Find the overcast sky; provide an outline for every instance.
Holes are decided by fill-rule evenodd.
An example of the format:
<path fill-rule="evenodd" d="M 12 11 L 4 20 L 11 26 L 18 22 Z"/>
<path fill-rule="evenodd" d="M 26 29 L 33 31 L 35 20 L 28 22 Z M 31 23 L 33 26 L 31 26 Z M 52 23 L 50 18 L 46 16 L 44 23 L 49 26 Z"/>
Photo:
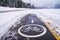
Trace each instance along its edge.
<path fill-rule="evenodd" d="M 27 3 L 29 3 L 33 4 L 38 7 L 41 6 L 39 7 L 46 6 L 52 6 L 57 3 L 60 3 L 60 0 L 21 0 Z"/>

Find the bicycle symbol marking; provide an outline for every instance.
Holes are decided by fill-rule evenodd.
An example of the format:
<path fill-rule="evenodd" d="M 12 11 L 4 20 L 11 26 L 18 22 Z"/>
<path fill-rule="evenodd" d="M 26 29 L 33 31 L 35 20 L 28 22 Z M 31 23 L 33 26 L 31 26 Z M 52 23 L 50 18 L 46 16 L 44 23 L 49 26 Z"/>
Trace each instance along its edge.
<path fill-rule="evenodd" d="M 44 35 L 47 31 L 45 27 L 40 25 L 34 24 L 30 24 L 22 26 L 18 29 L 18 32 L 21 36 L 31 38 L 39 37 Z M 32 32 L 30 31 L 34 32 L 38 32 L 37 33 L 39 32 L 40 33 L 35 35 L 30 35 L 28 34 L 30 32 L 28 31 Z M 28 33 L 27 34 L 26 34 L 24 33 Z M 31 34 L 32 33 L 30 33 L 30 34 Z"/>
<path fill-rule="evenodd" d="M 24 27 L 20 30 L 23 32 L 35 31 L 36 32 L 43 32 L 45 30 L 43 28 L 33 27 L 29 27 L 31 26 L 27 27 Z"/>

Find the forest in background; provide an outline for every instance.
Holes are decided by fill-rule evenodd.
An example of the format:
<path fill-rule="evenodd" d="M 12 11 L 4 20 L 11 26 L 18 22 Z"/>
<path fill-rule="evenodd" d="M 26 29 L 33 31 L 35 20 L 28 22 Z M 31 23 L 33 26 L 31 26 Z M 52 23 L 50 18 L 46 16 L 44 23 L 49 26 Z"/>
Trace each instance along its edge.
<path fill-rule="evenodd" d="M 21 0 L 0 0 L 0 6 L 8 7 L 12 7 L 21 8 L 35 8 L 34 5 L 33 5 L 29 3 L 25 3 Z"/>

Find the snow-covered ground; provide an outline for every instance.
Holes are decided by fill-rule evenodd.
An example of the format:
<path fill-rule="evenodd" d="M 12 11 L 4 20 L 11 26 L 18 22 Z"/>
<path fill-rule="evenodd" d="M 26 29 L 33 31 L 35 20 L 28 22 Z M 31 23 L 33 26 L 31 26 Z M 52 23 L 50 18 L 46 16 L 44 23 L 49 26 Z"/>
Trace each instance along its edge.
<path fill-rule="evenodd" d="M 51 27 L 52 30 L 53 27 L 52 26 L 55 25 L 55 26 L 59 28 L 59 31 L 58 29 L 54 30 L 57 31 L 60 36 L 60 10 L 60 9 L 32 9 L 20 8 L 12 8 L 4 7 L 0 7 L 0 37 L 5 33 L 6 33 L 7 30 L 13 25 L 14 25 L 14 23 L 20 20 L 24 15 L 29 14 L 36 14 L 39 18 L 43 18 L 41 19 L 46 22 L 47 24 L 47 22 L 51 22 L 51 25 L 50 23 Z M 13 11 L 14 10 L 16 11 Z M 2 11 L 2 12 L 1 13 L 1 11 Z M 7 12 L 4 12 L 5 11 Z M 47 20 L 46 21 L 46 19 L 47 19 Z M 53 24 L 53 25 L 52 25 L 52 24 Z"/>
<path fill-rule="evenodd" d="M 0 12 L 3 11 L 19 11 L 26 10 L 26 8 L 14 8 L 4 7 L 0 6 Z M 27 9 L 29 9 L 28 7 Z"/>

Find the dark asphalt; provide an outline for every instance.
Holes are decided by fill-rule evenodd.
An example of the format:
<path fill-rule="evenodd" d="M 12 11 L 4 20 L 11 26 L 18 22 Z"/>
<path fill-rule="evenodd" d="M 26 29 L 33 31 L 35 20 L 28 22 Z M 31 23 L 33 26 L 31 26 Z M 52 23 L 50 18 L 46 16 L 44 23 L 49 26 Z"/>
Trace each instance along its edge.
<path fill-rule="evenodd" d="M 20 20 L 21 22 L 19 25 L 18 23 L 16 27 L 15 28 L 12 24 L 12 26 L 8 31 L 5 35 L 4 33 L 4 37 L 3 35 L 2 40 L 7 40 L 8 38 L 12 38 L 12 40 L 16 40 L 16 38 L 15 37 L 17 37 L 17 40 L 27 40 L 26 37 L 21 37 L 23 36 L 19 35 L 17 31 L 18 29 L 19 28 L 24 25 L 31 24 L 36 24 L 44 26 L 47 30 L 46 34 L 40 37 L 34 38 L 29 38 L 29 40 L 56 40 L 56 39 L 51 33 L 48 29 L 49 28 L 46 28 L 45 24 L 39 19 L 38 18 L 36 15 L 32 14 L 29 14 L 25 16 Z M 13 38 L 13 36 L 10 36 L 14 33 L 17 33 L 13 35 L 15 36 Z M 34 20 L 34 22 L 33 23 L 30 21 Z M 8 36 L 9 34 L 9 37 L 6 36 Z"/>

